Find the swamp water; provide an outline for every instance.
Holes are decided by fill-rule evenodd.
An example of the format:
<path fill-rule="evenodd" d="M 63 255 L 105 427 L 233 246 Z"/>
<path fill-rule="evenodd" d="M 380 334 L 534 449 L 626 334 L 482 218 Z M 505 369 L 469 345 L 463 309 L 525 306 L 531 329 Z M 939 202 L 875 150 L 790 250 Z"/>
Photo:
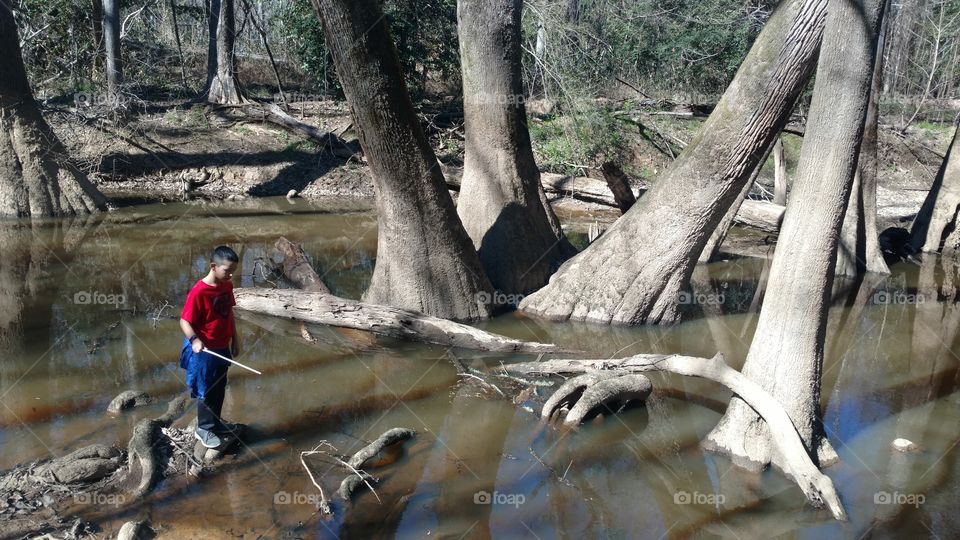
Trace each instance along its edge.
<path fill-rule="evenodd" d="M 826 429 L 842 460 L 826 471 L 834 480 L 852 521 L 842 525 L 806 505 L 800 490 L 774 470 L 753 476 L 733 467 L 726 458 L 703 452 L 697 443 L 718 421 L 731 395 L 713 382 L 653 374 L 654 393 L 647 405 L 595 420 L 576 432 L 538 427 L 539 406 L 553 389 L 542 388 L 515 405 L 519 387 L 499 381 L 508 397 L 456 373 L 450 355 L 477 369 L 532 358 L 379 340 L 361 348 L 341 331 L 307 326 L 318 342 L 307 344 L 297 323 L 250 315 L 237 317 L 244 350 L 238 359 L 263 371 L 263 376 L 232 369 L 223 416 L 252 426 L 252 440 L 213 475 L 190 484 L 179 477 L 163 481 L 145 501 L 79 500 L 69 510 L 113 533 L 128 519 L 148 519 L 164 538 L 485 538 L 685 538 L 690 537 L 763 538 L 960 537 L 958 454 L 960 407 L 956 337 L 960 315 L 955 301 L 956 273 L 952 264 L 930 257 L 922 268 L 899 264 L 891 277 L 838 284 L 831 312 L 822 393 Z M 142 205 L 83 220 L 0 224 L 0 470 L 98 442 L 124 447 L 137 420 L 157 416 L 183 387 L 183 371 L 176 366 L 181 339 L 177 321 L 187 290 L 205 273 L 210 247 L 225 242 L 242 256 L 234 286 L 274 286 L 257 263 L 281 234 L 303 245 L 336 295 L 357 298 L 368 284 L 376 251 L 375 217 L 367 208 L 280 199 L 260 199 L 235 203 Z M 511 313 L 479 326 L 513 337 L 558 343 L 602 357 L 650 352 L 711 356 L 720 350 L 732 366 L 741 367 L 755 324 L 767 261 L 739 258 L 699 268 L 689 297 L 690 321 L 668 328 L 618 328 L 537 321 Z M 349 455 L 391 427 L 411 427 L 419 432 L 398 461 L 372 472 L 381 482 L 346 506 L 336 498 L 333 519 L 323 519 L 316 509 L 317 492 L 300 464 L 299 453 L 325 441 Z M 127 388 L 145 390 L 159 401 L 114 417 L 105 412 L 110 399 Z M 318 460 L 313 463 L 318 480 L 331 499 L 346 471 Z M 903 454 L 891 450 L 891 440 L 902 437 L 919 444 L 921 452 Z M 192 407 L 174 426 L 185 426 L 196 412 Z"/>

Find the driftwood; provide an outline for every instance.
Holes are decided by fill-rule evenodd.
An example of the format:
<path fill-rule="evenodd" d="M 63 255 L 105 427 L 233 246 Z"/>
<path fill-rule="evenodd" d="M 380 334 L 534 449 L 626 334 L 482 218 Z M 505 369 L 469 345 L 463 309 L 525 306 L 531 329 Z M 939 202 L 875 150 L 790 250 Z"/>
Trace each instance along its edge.
<path fill-rule="evenodd" d="M 588 386 L 583 392 L 581 397 L 569 411 L 564 421 L 566 426 L 576 426 L 582 423 L 590 412 L 604 406 L 612 409 L 616 403 L 624 404 L 632 400 L 645 401 L 652 391 L 652 385 L 649 379 L 641 374 L 627 374 L 620 376 L 608 378 Z"/>
<path fill-rule="evenodd" d="M 276 252 L 272 260 L 277 266 L 279 271 L 292 283 L 304 291 L 313 292 L 330 293 L 329 289 L 317 274 L 308 261 L 302 248 L 282 236 L 274 244 Z"/>
<path fill-rule="evenodd" d="M 818 507 L 825 504 L 836 520 L 847 521 L 847 515 L 830 478 L 822 473 L 812 461 L 790 418 L 779 403 L 767 392 L 748 378 L 725 363 L 721 353 L 710 359 L 690 356 L 645 354 L 620 359 L 600 360 L 561 359 L 513 364 L 504 366 L 508 371 L 530 375 L 585 373 L 600 370 L 611 370 L 622 373 L 664 371 L 711 380 L 727 387 L 758 413 L 768 425 L 771 438 L 782 457 L 783 472 L 795 481 L 811 503 Z"/>
<path fill-rule="evenodd" d="M 327 294 L 286 289 L 243 288 L 234 290 L 237 309 L 311 323 L 366 331 L 391 338 L 486 351 L 538 353 L 563 351 L 558 345 L 518 340 L 491 333 L 463 324 L 407 310 L 346 299 Z"/>

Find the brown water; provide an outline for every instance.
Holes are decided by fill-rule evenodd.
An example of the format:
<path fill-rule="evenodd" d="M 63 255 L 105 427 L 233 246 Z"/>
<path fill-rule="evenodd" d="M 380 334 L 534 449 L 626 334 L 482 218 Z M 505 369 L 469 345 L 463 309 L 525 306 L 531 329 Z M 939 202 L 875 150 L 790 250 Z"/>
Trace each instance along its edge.
<path fill-rule="evenodd" d="M 960 439 L 960 400 L 955 339 L 959 314 L 952 298 L 937 299 L 936 289 L 953 294 L 939 261 L 931 258 L 925 268 L 899 267 L 884 281 L 839 284 L 831 317 L 823 384 L 824 424 L 843 461 L 829 469 L 852 520 L 842 525 L 805 505 L 801 492 L 775 471 L 754 477 L 730 466 L 729 460 L 701 451 L 697 443 L 720 418 L 730 394 L 711 382 L 653 375 L 656 391 L 648 404 L 590 424 L 577 432 L 538 428 L 537 411 L 549 387 L 517 406 L 511 400 L 517 388 L 501 382 L 510 400 L 456 374 L 450 354 L 477 368 L 528 359 L 385 341 L 363 351 L 329 328 L 310 327 L 319 342 L 308 346 L 294 323 L 247 315 L 238 324 L 246 348 L 241 360 L 264 371 L 260 377 L 232 369 L 224 416 L 252 426 L 252 441 L 216 475 L 193 484 L 169 479 L 141 504 L 77 504 L 72 510 L 114 532 L 125 519 L 147 518 L 169 538 L 411 537 L 450 538 L 517 537 L 728 538 L 896 536 L 954 538 L 959 537 L 957 443 Z M 303 244 L 336 294 L 358 298 L 375 264 L 375 217 L 363 207 L 269 199 L 216 205 L 172 203 L 131 207 L 83 222 L 53 221 L 31 226 L 0 224 L 0 419 L 0 468 L 67 452 L 96 441 L 124 446 L 137 419 L 156 415 L 183 386 L 183 372 L 175 366 L 181 339 L 176 319 L 188 289 L 203 273 L 211 246 L 228 242 L 242 255 L 235 286 L 270 286 L 255 262 L 280 234 Z M 669 328 L 617 328 L 541 322 L 510 314 L 481 326 L 511 336 L 565 344 L 603 356 L 648 352 L 724 353 L 729 363 L 740 367 L 757 319 L 756 289 L 765 277 L 765 260 L 740 258 L 699 268 L 692 298 L 723 300 L 722 305 L 691 306 L 689 321 Z M 315 489 L 299 463 L 299 453 L 326 441 L 346 455 L 396 425 L 416 429 L 419 435 L 397 462 L 377 470 L 377 494 L 363 493 L 349 506 L 336 502 L 334 518 L 325 522 L 315 510 Z M 135 387 L 161 398 L 161 403 L 115 417 L 104 412 L 112 396 Z M 331 496 L 346 472 L 318 461 L 313 463 L 326 493 Z M 920 453 L 894 454 L 889 443 L 901 436 L 922 446 Z M 489 492 L 494 504 L 480 504 Z"/>

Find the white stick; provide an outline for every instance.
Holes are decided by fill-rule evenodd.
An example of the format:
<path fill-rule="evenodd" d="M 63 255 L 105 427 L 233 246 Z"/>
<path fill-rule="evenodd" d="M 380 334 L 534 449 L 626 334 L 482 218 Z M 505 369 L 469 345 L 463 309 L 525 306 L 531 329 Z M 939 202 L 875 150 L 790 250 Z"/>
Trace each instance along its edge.
<path fill-rule="evenodd" d="M 263 374 L 259 371 L 243 364 L 221 355 L 205 347 L 204 346 L 203 351 L 240 367 L 255 373 L 259 375 Z"/>

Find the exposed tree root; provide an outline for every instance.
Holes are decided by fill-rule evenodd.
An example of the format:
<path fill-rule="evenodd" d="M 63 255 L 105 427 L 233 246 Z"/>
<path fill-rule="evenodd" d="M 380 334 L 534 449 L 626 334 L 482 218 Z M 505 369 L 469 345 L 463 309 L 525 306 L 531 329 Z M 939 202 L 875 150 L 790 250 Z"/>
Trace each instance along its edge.
<path fill-rule="evenodd" d="M 612 370 L 618 373 L 664 371 L 711 380 L 726 386 L 759 414 L 768 425 L 772 440 L 782 455 L 782 470 L 796 482 L 811 503 L 818 507 L 825 504 L 836 520 L 847 521 L 847 516 L 830 478 L 822 473 L 813 463 L 789 416 L 775 399 L 758 385 L 739 372 L 725 364 L 721 353 L 710 359 L 690 356 L 644 354 L 620 359 L 600 360 L 561 359 L 505 365 L 507 370 L 519 373 L 549 375 L 591 372 L 598 370 Z"/>
<path fill-rule="evenodd" d="M 153 488 L 158 476 L 162 474 L 160 462 L 158 439 L 162 436 L 161 428 L 167 428 L 178 418 L 182 415 L 190 403 L 188 395 L 181 395 L 171 400 L 165 413 L 157 418 L 143 420 L 136 425 L 128 445 L 128 457 L 130 464 L 131 474 L 135 462 L 139 465 L 140 473 L 140 480 L 131 494 L 135 500 L 148 494 Z"/>
<path fill-rule="evenodd" d="M 349 501 L 356 489 L 363 485 L 373 489 L 371 484 L 377 480 L 364 471 L 364 467 L 379 467 L 394 462 L 402 450 L 400 444 L 415 437 L 417 431 L 406 428 L 392 428 L 384 433 L 374 441 L 357 452 L 350 459 L 343 463 L 353 473 L 343 480 L 338 490 L 338 494 L 345 500 Z"/>
<path fill-rule="evenodd" d="M 613 411 L 616 403 L 622 405 L 632 400 L 645 400 L 650 394 L 652 390 L 652 384 L 646 376 L 639 374 L 628 374 L 599 381 L 587 387 L 578 401 L 568 413 L 564 421 L 566 426 L 576 426 L 582 423 L 589 412 L 593 411 L 605 406 Z"/>
<path fill-rule="evenodd" d="M 551 418 L 556 411 L 562 407 L 568 407 L 580 399 L 586 388 L 602 380 L 618 376 L 617 373 L 608 371 L 594 371 L 573 377 L 564 382 L 551 396 L 545 403 L 541 411 L 541 418 L 547 420 Z"/>

